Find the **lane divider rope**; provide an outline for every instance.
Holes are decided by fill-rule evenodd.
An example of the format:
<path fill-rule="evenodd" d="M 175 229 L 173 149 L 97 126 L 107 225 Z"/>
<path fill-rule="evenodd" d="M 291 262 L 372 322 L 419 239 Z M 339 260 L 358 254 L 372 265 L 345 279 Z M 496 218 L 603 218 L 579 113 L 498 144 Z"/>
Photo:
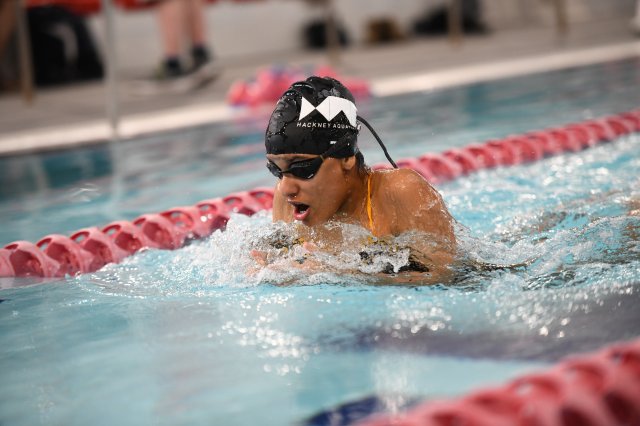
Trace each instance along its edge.
<path fill-rule="evenodd" d="M 178 206 L 159 213 L 144 214 L 131 221 L 122 220 L 109 223 L 101 228 L 93 227 L 82 229 L 67 236 L 59 234 L 47 235 L 35 243 L 24 241 L 15 241 L 0 249 L 0 277 L 60 277 L 96 271 L 109 263 L 116 263 L 144 248 L 175 249 L 182 247 L 188 240 L 204 238 L 217 230 L 224 228 L 232 212 L 250 215 L 272 208 L 273 189 L 260 187 L 252 190 L 239 192 L 223 197 L 201 201 L 193 206 Z M 576 152 L 601 143 L 612 141 L 624 135 L 640 131 L 640 109 L 556 128 L 509 136 L 442 152 L 425 154 L 416 158 L 408 158 L 397 161 L 398 166 L 414 169 L 433 184 L 439 184 L 483 169 L 522 164 L 567 152 Z M 377 164 L 372 169 L 382 169 L 392 167 L 386 164 Z"/>
<path fill-rule="evenodd" d="M 401 414 L 380 414 L 371 416 L 356 424 L 360 426 L 445 426 L 458 425 L 481 426 L 571 426 L 575 425 L 606 426 L 640 425 L 640 338 L 630 342 L 614 344 L 594 353 L 578 356 L 572 355 L 545 371 L 523 375 L 502 386 L 480 389 L 458 398 L 432 400 L 421 403 Z"/>

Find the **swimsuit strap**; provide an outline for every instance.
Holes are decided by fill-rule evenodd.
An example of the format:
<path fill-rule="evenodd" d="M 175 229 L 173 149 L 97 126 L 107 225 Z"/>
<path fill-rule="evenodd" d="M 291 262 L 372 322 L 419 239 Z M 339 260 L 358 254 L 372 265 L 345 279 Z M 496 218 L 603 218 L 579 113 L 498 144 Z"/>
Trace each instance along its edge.
<path fill-rule="evenodd" d="M 366 201 L 367 213 L 369 221 L 369 227 L 371 232 L 373 233 L 374 227 L 373 219 L 372 215 L 371 194 L 371 178 L 372 174 L 371 173 L 368 177 L 367 184 L 367 197 Z"/>

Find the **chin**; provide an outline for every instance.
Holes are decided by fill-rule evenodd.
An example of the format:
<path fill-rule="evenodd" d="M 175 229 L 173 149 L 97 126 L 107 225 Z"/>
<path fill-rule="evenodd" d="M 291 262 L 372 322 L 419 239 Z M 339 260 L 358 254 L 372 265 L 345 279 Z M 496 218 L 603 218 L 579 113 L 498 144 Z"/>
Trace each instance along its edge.
<path fill-rule="evenodd" d="M 309 227 L 315 226 L 323 222 L 315 217 L 310 215 L 310 217 L 306 217 L 306 218 L 300 222 Z"/>

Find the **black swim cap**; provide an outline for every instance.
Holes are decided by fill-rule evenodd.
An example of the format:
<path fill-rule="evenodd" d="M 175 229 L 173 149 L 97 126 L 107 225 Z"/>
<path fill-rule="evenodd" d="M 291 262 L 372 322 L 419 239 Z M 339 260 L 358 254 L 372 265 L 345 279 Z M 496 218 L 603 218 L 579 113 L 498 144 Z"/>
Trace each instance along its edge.
<path fill-rule="evenodd" d="M 266 154 L 289 154 L 293 153 L 321 155 L 337 143 L 345 146 L 330 156 L 337 158 L 349 157 L 358 153 L 357 142 L 358 129 L 357 114 L 354 98 L 350 91 L 336 79 L 313 76 L 304 81 L 294 83 L 280 98 L 270 118 L 265 137 Z"/>

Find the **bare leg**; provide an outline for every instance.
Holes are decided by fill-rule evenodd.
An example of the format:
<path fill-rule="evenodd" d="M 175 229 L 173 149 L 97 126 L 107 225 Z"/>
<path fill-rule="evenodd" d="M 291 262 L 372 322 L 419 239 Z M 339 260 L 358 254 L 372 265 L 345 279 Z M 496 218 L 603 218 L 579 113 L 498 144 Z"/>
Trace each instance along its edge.
<path fill-rule="evenodd" d="M 162 76 L 171 78 L 185 75 L 185 71 L 188 73 L 199 69 L 210 61 L 210 55 L 206 45 L 207 34 L 204 18 L 204 0 L 164 0 L 158 5 L 157 14 L 164 57 Z M 184 68 L 180 59 L 186 42 L 189 43 L 191 58 L 189 69 Z"/>
<path fill-rule="evenodd" d="M 207 47 L 207 30 L 204 17 L 204 11 L 205 5 L 204 0 L 184 0 L 186 12 L 186 33 L 191 43 L 191 54 L 193 71 L 199 69 L 206 64 L 210 62 L 210 53 Z"/>
<path fill-rule="evenodd" d="M 189 35 L 192 46 L 203 46 L 207 44 L 207 39 L 206 28 L 204 18 L 204 5 L 203 0 L 184 0 L 186 8 L 186 19 L 188 35 Z"/>
<path fill-rule="evenodd" d="M 166 58 L 178 58 L 182 47 L 185 24 L 185 11 L 184 2 L 188 0 L 163 0 L 157 7 L 157 16 L 160 30 L 163 52 Z"/>
<path fill-rule="evenodd" d="M 15 23 L 16 11 L 15 7 L 17 3 L 13 0 L 0 0 L 0 58 L 4 51 L 7 42 L 14 29 Z"/>

